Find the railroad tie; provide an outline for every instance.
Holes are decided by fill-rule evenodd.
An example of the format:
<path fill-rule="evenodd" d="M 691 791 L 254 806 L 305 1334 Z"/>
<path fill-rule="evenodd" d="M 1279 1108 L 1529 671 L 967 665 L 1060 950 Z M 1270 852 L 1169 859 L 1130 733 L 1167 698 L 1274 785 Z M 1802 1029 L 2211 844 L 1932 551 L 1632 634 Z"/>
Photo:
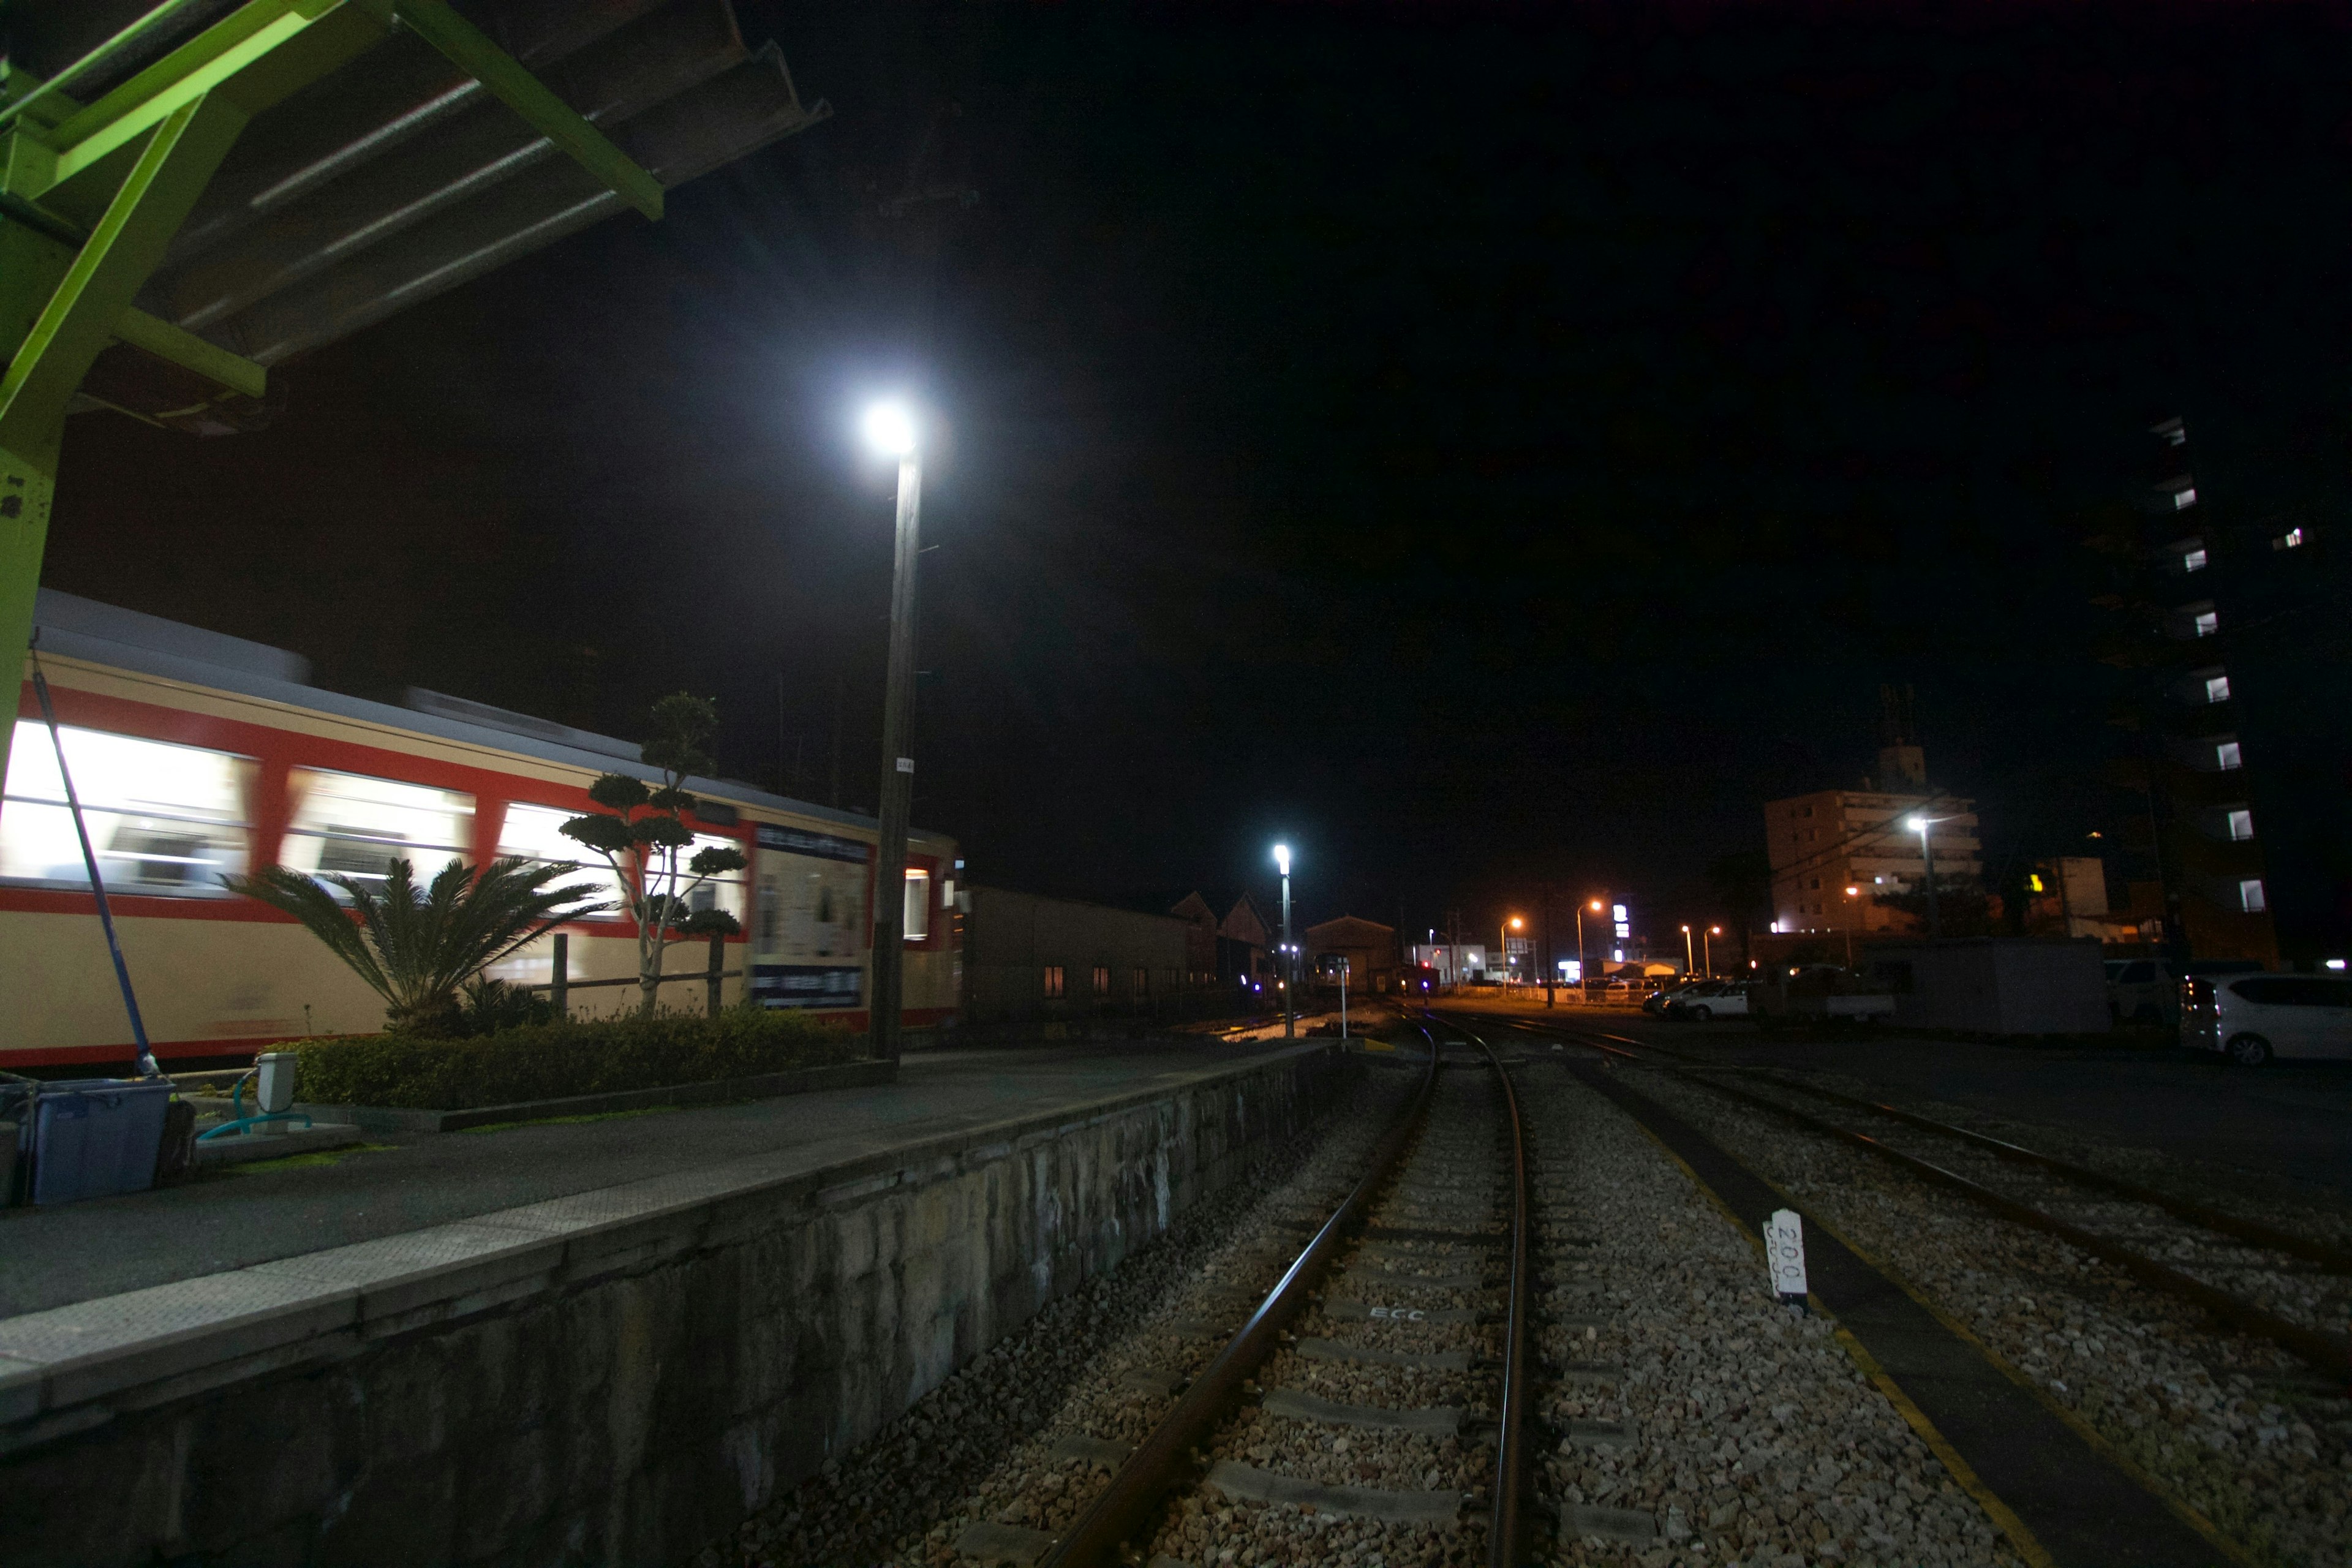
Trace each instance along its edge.
<path fill-rule="evenodd" d="M 1364 1487 L 1326 1485 L 1223 1459 L 1213 1465 L 1205 1483 L 1237 1500 L 1310 1508 L 1318 1511 L 1375 1519 L 1395 1523 L 1455 1523 L 1458 1520 L 1465 1495 L 1454 1490 L 1391 1490 Z"/>
<path fill-rule="evenodd" d="M 1032 1568 L 1057 1539 L 1053 1533 L 994 1521 L 978 1521 L 968 1526 L 956 1539 L 955 1550 L 960 1554 L 975 1558 L 984 1564 L 1010 1564 L 1013 1568 Z"/>
<path fill-rule="evenodd" d="M 1379 1304 L 1349 1300 L 1334 1300 L 1324 1302 L 1321 1309 L 1325 1316 L 1339 1321 L 1370 1321 L 1406 1322 L 1469 1324 L 1477 1322 L 1481 1315 L 1478 1310 L 1466 1308 L 1418 1308 Z"/>
<path fill-rule="evenodd" d="M 1467 1373 L 1473 1365 L 1472 1352 L 1466 1350 L 1430 1352 L 1412 1352 L 1355 1345 L 1323 1338 L 1300 1338 L 1294 1347 L 1300 1356 L 1310 1360 L 1340 1361 L 1446 1372 Z"/>
<path fill-rule="evenodd" d="M 1654 1516 L 1643 1510 L 1576 1504 L 1562 1510 L 1558 1535 L 1562 1545 L 1594 1538 L 1613 1542 L 1645 1543 L 1656 1538 L 1657 1527 Z"/>
<path fill-rule="evenodd" d="M 1266 1413 L 1294 1419 L 1373 1429 L 1402 1431 L 1451 1436 L 1459 1432 L 1465 1415 L 1463 1408 L 1447 1406 L 1404 1409 L 1349 1405 L 1287 1389 L 1276 1388 L 1265 1392 L 1261 1407 Z"/>

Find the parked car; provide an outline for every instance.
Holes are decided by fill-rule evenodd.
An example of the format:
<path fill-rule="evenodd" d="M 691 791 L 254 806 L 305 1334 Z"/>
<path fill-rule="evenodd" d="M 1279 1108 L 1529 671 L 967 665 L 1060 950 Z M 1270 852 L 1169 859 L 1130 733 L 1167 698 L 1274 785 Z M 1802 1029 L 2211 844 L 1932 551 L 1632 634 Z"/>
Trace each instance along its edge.
<path fill-rule="evenodd" d="M 1675 993 L 1665 1007 L 1665 1016 L 1693 1021 L 1705 1021 L 1717 1017 L 1746 1017 L 1748 1013 L 1748 1001 L 1744 984 L 1725 981 L 1711 981 Z"/>
<path fill-rule="evenodd" d="M 1698 981 L 1663 985 L 1643 999 L 1641 1009 L 1646 1014 L 1662 1016 L 1667 1013 L 1674 999 L 1703 990 L 1709 982 Z"/>
<path fill-rule="evenodd" d="M 2191 959 L 2179 973 L 2168 960 L 2145 958 L 2105 961 L 2110 1013 L 2116 1022 L 2162 1023 L 2177 1019 L 2181 981 L 2190 976 L 2216 977 L 2263 973 L 2259 961 L 2240 959 Z"/>
<path fill-rule="evenodd" d="M 2181 984 L 2179 1037 L 2186 1047 L 2221 1053 L 2242 1067 L 2259 1067 L 2275 1058 L 2352 1058 L 2352 980 L 2294 974 L 2255 973 L 2234 978 L 2191 975 Z"/>

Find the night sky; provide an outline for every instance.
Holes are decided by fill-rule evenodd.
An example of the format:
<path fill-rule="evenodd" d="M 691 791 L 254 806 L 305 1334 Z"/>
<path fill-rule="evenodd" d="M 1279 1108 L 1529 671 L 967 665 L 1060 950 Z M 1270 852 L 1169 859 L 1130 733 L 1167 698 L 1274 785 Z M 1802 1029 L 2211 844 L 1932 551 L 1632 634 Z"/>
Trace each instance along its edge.
<path fill-rule="evenodd" d="M 725 772 L 824 802 L 873 801 L 890 531 L 889 472 L 854 444 L 854 414 L 872 392 L 913 389 L 942 427 L 927 487 L 916 819 L 960 837 L 978 880 L 1109 899 L 1262 877 L 1276 836 L 1297 846 L 1305 912 L 1484 924 L 1542 878 L 1631 897 L 1653 930 L 1712 914 L 1704 866 L 1760 845 L 1763 799 L 1855 782 L 1874 763 L 1880 682 L 1910 683 L 1936 782 L 1979 797 L 1990 859 L 2068 849 L 2120 806 L 2095 782 L 2107 739 L 2084 520 L 2143 486 L 2153 419 L 2186 413 L 2216 503 L 2343 507 L 2351 199 L 2342 7 L 2237 4 L 1501 6 L 861 5 L 746 0 L 744 35 L 781 41 L 804 98 L 829 98 L 835 118 L 674 194 L 663 224 L 618 219 L 285 369 L 290 409 L 268 433 L 204 441 L 92 414 L 71 426 L 47 583 L 310 654 L 326 685 L 385 697 L 410 682 L 633 737 L 652 696 L 686 687 L 720 700 Z"/>

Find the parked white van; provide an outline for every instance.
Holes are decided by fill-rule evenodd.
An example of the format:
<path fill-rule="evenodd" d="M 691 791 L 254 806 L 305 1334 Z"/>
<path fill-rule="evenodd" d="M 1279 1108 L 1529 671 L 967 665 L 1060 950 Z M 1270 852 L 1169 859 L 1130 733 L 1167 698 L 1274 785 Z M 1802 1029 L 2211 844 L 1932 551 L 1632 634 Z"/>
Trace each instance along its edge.
<path fill-rule="evenodd" d="M 2256 1068 L 2274 1058 L 2352 1058 L 2352 980 L 2301 975 L 2265 973 L 2235 977 L 2189 978 L 2180 984 L 2180 1042 L 2187 1047 L 2222 1052 L 2239 1065 Z"/>

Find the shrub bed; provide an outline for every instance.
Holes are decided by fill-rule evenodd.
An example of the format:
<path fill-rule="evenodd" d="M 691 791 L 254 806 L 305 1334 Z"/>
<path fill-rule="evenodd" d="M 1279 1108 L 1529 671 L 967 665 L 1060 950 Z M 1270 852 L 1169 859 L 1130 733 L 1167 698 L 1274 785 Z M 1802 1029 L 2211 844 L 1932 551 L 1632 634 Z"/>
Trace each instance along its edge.
<path fill-rule="evenodd" d="M 298 1099 L 307 1102 L 446 1110 L 752 1077 L 856 1059 L 865 1037 L 793 1012 L 730 1008 L 718 1017 L 673 1015 L 527 1026 L 468 1039 L 430 1039 L 394 1034 L 305 1039 L 278 1047 L 299 1055 Z"/>

